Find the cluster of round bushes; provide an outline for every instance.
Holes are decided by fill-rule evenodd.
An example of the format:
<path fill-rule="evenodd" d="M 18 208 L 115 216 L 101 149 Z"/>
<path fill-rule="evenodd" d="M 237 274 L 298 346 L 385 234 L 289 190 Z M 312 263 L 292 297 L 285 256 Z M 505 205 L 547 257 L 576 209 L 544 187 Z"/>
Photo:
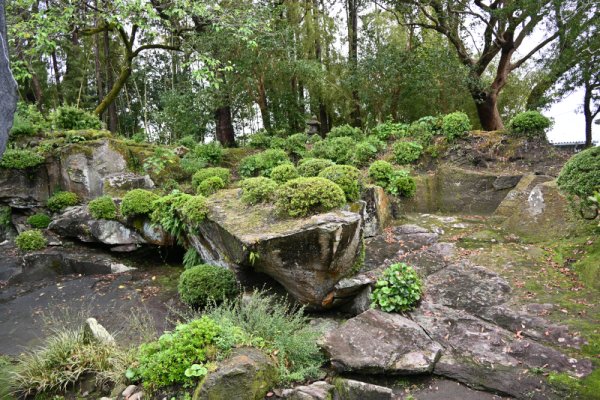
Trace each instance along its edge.
<path fill-rule="evenodd" d="M 281 149 L 269 149 L 259 153 L 248 156 L 241 160 L 239 166 L 238 171 L 240 175 L 245 178 L 260 176 L 270 176 L 273 169 L 278 166 L 284 164 L 289 164 L 290 161 L 286 152 Z"/>
<path fill-rule="evenodd" d="M 196 189 L 197 193 L 206 196 L 216 193 L 219 190 L 224 188 L 229 184 L 231 177 L 231 173 L 227 168 L 217 167 L 213 167 L 209 168 L 204 168 L 197 171 L 192 177 L 192 186 Z"/>

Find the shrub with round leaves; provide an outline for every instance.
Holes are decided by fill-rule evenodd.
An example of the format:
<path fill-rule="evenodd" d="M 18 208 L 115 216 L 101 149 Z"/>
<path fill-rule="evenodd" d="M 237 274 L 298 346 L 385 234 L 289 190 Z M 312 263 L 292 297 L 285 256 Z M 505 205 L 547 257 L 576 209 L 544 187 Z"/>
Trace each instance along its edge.
<path fill-rule="evenodd" d="M 197 187 L 197 193 L 205 196 L 209 196 L 215 193 L 219 190 L 225 188 L 226 186 L 225 182 L 218 176 L 214 176 L 207 178 L 200 182 L 200 183 Z"/>
<path fill-rule="evenodd" d="M 319 177 L 328 179 L 340 186 L 344 192 L 347 201 L 355 201 L 359 200 L 361 187 L 360 180 L 360 172 L 356 167 L 345 165 L 334 165 L 323 170 L 319 175 Z"/>
<path fill-rule="evenodd" d="M 330 166 L 335 165 L 332 161 L 328 159 L 316 158 L 308 158 L 302 159 L 299 163 L 298 170 L 299 174 L 304 177 L 313 177 L 317 176 L 321 171 Z"/>
<path fill-rule="evenodd" d="M 233 272 L 225 268 L 206 264 L 202 264 L 186 270 L 181 274 L 178 287 L 178 291 L 182 301 L 191 306 L 196 308 L 200 308 L 204 307 L 212 302 L 218 302 L 235 297 L 239 292 L 239 286 Z"/>
<path fill-rule="evenodd" d="M 194 188 L 198 188 L 200 184 L 204 181 L 209 178 L 215 177 L 219 177 L 225 185 L 229 184 L 231 174 L 229 169 L 220 167 L 212 167 L 210 168 L 204 168 L 197 171 L 192 177 L 192 185 Z"/>
<path fill-rule="evenodd" d="M 472 129 L 472 125 L 469 118 L 467 114 L 463 112 L 456 112 L 445 115 L 442 120 L 442 132 L 450 142 L 455 139 L 466 135 L 466 133 Z"/>
<path fill-rule="evenodd" d="M 415 142 L 406 142 L 402 141 L 400 142 L 396 142 L 393 147 L 393 151 L 395 158 L 396 162 L 401 165 L 409 164 L 417 161 L 420 157 L 423 151 L 423 146 Z"/>
<path fill-rule="evenodd" d="M 121 214 L 126 217 L 140 215 L 146 215 L 150 214 L 154 211 L 153 202 L 159 199 L 158 195 L 147 190 L 141 189 L 133 189 L 125 194 L 122 200 L 121 207 Z"/>
<path fill-rule="evenodd" d="M 559 189 L 570 196 L 576 196 L 585 204 L 589 203 L 588 198 L 592 196 L 595 192 L 600 190 L 600 147 L 592 147 L 577 154 L 570 158 L 561 170 L 557 182 Z"/>
<path fill-rule="evenodd" d="M 508 128 L 513 135 L 531 138 L 538 138 L 536 137 L 544 138 L 545 132 L 551 125 L 551 120 L 541 114 L 537 111 L 526 111 L 516 115 L 509 121 Z"/>
<path fill-rule="evenodd" d="M 47 208 L 55 212 L 58 212 L 68 207 L 73 206 L 79 204 L 80 200 L 77 194 L 72 192 L 57 192 L 47 200 Z"/>
<path fill-rule="evenodd" d="M 345 204 L 345 195 L 343 190 L 336 184 L 328 179 L 316 177 L 310 178 L 297 178 L 287 182 L 277 190 L 276 195 L 277 199 L 276 206 L 279 211 L 293 217 L 302 217 L 310 214 L 314 214 L 328 211 L 335 208 L 340 207 Z"/>
<path fill-rule="evenodd" d="M 111 220 L 116 219 L 117 215 L 117 209 L 116 205 L 113 200 L 110 196 L 102 196 L 92 200 L 88 204 L 88 208 L 93 218 L 98 219 L 102 219 Z"/>
<path fill-rule="evenodd" d="M 390 181 L 392 177 L 394 172 L 394 168 L 391 163 L 383 160 L 377 160 L 370 165 L 368 172 L 370 177 L 376 185 L 386 188 Z"/>
<path fill-rule="evenodd" d="M 386 312 L 402 312 L 412 310 L 421 298 L 422 290 L 422 284 L 419 277 L 413 268 L 404 263 L 397 263 L 390 266 L 383 272 L 383 276 L 376 283 L 371 296 L 372 303 L 372 307 L 376 307 Z"/>
<path fill-rule="evenodd" d="M 289 163 L 287 164 L 283 164 L 276 167 L 272 170 L 270 175 L 271 179 L 278 183 L 284 183 L 292 179 L 298 178 L 299 174 L 296 168 L 293 164 Z"/>
<path fill-rule="evenodd" d="M 394 171 L 392 175 L 388 184 L 386 185 L 385 189 L 390 193 L 397 196 L 407 197 L 411 197 L 415 194 L 416 190 L 416 183 L 414 179 L 410 176 L 408 171 L 399 169 Z"/>
<path fill-rule="evenodd" d="M 253 178 L 248 178 L 240 182 L 240 185 L 242 189 L 242 193 L 241 200 L 246 203 L 251 204 L 257 204 L 263 202 L 268 202 L 274 199 L 275 194 L 278 184 L 271 179 L 264 177 L 255 177 Z"/>
<path fill-rule="evenodd" d="M 34 228 L 39 229 L 46 229 L 51 222 L 51 218 L 47 215 L 42 213 L 38 213 L 31 216 L 27 218 L 27 223 Z"/>
<path fill-rule="evenodd" d="M 15 239 L 15 243 L 20 250 L 25 251 L 34 251 L 42 249 L 47 246 L 47 242 L 42 232 L 38 229 L 22 231 Z"/>
<path fill-rule="evenodd" d="M 193 224 L 198 224 L 202 222 L 206 217 L 208 213 L 208 206 L 207 201 L 205 197 L 201 195 L 186 197 L 186 199 L 179 210 L 182 218 L 185 222 Z"/>

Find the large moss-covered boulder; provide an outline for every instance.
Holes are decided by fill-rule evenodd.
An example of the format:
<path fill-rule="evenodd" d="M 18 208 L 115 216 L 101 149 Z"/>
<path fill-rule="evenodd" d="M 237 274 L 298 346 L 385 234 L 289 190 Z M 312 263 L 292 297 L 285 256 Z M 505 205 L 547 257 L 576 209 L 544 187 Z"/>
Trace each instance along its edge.
<path fill-rule="evenodd" d="M 357 212 L 338 210 L 302 218 L 291 218 L 277 215 L 274 206 L 267 204 L 249 206 L 241 202 L 239 190 L 222 190 L 210 198 L 208 217 L 188 238 L 205 262 L 234 269 L 245 268 L 265 273 L 280 283 L 296 300 L 315 308 L 326 308 L 332 306 L 336 283 L 356 270 L 360 261 L 363 231 L 362 206 L 357 206 Z"/>

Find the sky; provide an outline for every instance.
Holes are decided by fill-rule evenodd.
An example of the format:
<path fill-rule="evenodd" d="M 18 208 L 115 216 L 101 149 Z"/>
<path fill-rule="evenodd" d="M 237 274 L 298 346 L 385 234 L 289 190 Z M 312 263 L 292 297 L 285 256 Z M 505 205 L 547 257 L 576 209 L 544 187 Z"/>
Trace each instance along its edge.
<path fill-rule="evenodd" d="M 585 138 L 585 122 L 583 114 L 580 110 L 583 98 L 583 90 L 577 90 L 561 101 L 555 104 L 543 114 L 554 119 L 554 125 L 547 135 L 550 142 L 561 141 L 583 141 Z M 592 124 L 593 134 L 593 140 L 598 140 L 600 143 L 600 125 Z"/>

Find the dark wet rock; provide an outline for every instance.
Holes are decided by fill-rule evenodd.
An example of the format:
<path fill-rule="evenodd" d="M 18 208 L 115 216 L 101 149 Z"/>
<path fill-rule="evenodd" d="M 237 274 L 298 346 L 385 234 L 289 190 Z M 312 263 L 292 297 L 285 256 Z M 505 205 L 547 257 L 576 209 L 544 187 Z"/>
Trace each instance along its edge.
<path fill-rule="evenodd" d="M 22 261 L 17 248 L 11 243 L 7 242 L 7 243 L 0 244 L 0 281 L 7 281 L 14 276 L 19 274 L 22 270 Z"/>
<path fill-rule="evenodd" d="M 188 238 L 191 244 L 206 262 L 230 268 L 252 268 L 271 277 L 281 284 L 295 299 L 314 308 L 328 308 L 333 306 L 335 285 L 357 268 L 362 247 L 362 218 L 360 213 L 338 210 L 303 218 L 293 219 L 277 217 L 271 205 L 246 206 L 238 199 L 238 190 L 224 190 L 211 197 L 210 210 L 207 220 L 196 227 Z"/>
<path fill-rule="evenodd" d="M 586 360 L 577 360 L 569 357 L 554 349 L 520 337 L 515 333 L 484 321 L 464 311 L 422 301 L 420 306 L 410 314 L 411 318 L 424 329 L 429 337 L 442 345 L 444 349 L 442 356 L 436 364 L 433 372 L 464 383 L 474 388 L 494 391 L 519 398 L 528 398 L 541 399 L 554 398 L 550 389 L 543 378 L 529 372 L 533 368 L 545 368 L 559 372 L 565 372 L 578 376 L 583 376 L 591 372 L 591 363 Z"/>
<path fill-rule="evenodd" d="M 383 228 L 387 226 L 392 218 L 391 205 L 389 198 L 383 189 L 378 186 L 367 186 L 361 194 L 362 199 L 366 204 L 364 211 L 364 237 L 372 237 L 382 232 Z"/>
<path fill-rule="evenodd" d="M 369 285 L 363 288 L 357 293 L 353 297 L 349 302 L 341 306 L 340 310 L 351 315 L 355 316 L 360 314 L 370 309 L 371 305 L 371 301 L 372 287 Z"/>
<path fill-rule="evenodd" d="M 516 187 L 519 182 L 524 175 L 505 175 L 503 176 L 498 176 L 493 183 L 493 187 L 497 190 L 510 189 Z"/>
<path fill-rule="evenodd" d="M 335 391 L 338 398 L 345 400 L 391 400 L 393 395 L 393 390 L 389 388 L 369 383 L 349 379 L 337 378 L 335 381 Z"/>
<path fill-rule="evenodd" d="M 436 273 L 429 276 L 425 282 L 426 294 L 428 299 L 435 303 L 454 308 L 463 309 L 473 313 L 483 308 L 505 303 L 510 297 L 511 289 L 507 281 L 495 273 L 482 267 L 473 265 L 467 262 L 461 262 L 447 267 Z"/>
<path fill-rule="evenodd" d="M 148 175 L 140 175 L 130 172 L 118 172 L 105 176 L 103 184 L 103 192 L 109 194 L 113 191 L 126 191 L 134 189 L 151 189 L 155 187 L 154 183 Z"/>
<path fill-rule="evenodd" d="M 211 372 L 200 382 L 193 395 L 193 400 L 232 399 L 241 399 L 256 400 L 263 399 L 267 393 L 277 381 L 277 370 L 273 361 L 260 350 L 253 348 L 240 348 L 234 350 L 229 358 L 219 364 L 217 369 Z"/>
<path fill-rule="evenodd" d="M 26 170 L 14 169 L 8 169 L 0 168 L 0 203 L 6 204 L 14 208 L 26 209 L 31 208 L 40 207 L 44 205 L 51 194 L 48 174 L 44 165 L 35 168 Z"/>
<path fill-rule="evenodd" d="M 331 362 L 333 368 L 339 372 L 347 372 L 385 374 L 416 374 L 430 372 L 441 353 L 441 346 L 429 338 L 421 328 L 412 321 L 397 314 L 388 314 L 377 310 L 371 309 L 349 320 L 337 330 L 331 332 L 325 336 L 323 346 Z"/>
<path fill-rule="evenodd" d="M 144 220 L 142 224 L 141 234 L 147 243 L 159 246 L 172 246 L 175 242 L 174 238 L 159 225 L 151 223 L 149 220 Z"/>
<path fill-rule="evenodd" d="M 308 385 L 299 386 L 292 389 L 285 389 L 280 393 L 279 397 L 288 400 L 328 400 L 332 399 L 335 387 L 332 385 L 324 381 L 318 381 Z"/>
<path fill-rule="evenodd" d="M 394 239 L 400 243 L 405 251 L 420 249 L 425 246 L 428 246 L 436 242 L 438 238 L 438 234 L 416 225 L 407 224 L 396 227 L 392 230 L 394 237 Z"/>
<path fill-rule="evenodd" d="M 440 242 L 441 243 L 436 243 L 425 249 L 425 251 L 409 253 L 399 259 L 404 262 L 410 265 L 418 272 L 421 277 L 426 277 L 446 267 L 453 257 L 455 253 L 456 247 L 454 243 L 450 243 Z"/>

